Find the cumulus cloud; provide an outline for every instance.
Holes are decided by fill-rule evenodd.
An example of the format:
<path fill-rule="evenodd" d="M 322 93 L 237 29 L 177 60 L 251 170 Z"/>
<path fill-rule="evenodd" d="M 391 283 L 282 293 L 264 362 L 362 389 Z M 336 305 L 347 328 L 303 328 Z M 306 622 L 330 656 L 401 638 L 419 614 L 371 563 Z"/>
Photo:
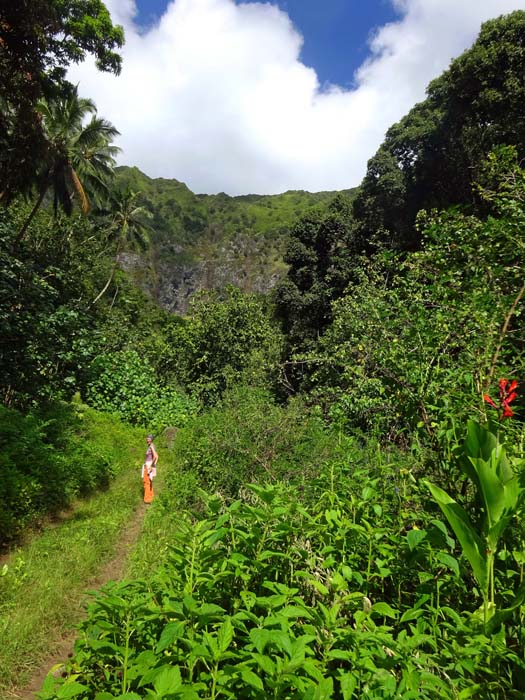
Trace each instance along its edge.
<path fill-rule="evenodd" d="M 300 61 L 303 38 L 286 13 L 270 2 L 237 4 L 232 0 L 171 0 L 159 22 L 145 31 L 135 24 L 135 0 L 105 0 L 115 22 L 123 25 L 126 33 L 122 72 L 119 78 L 98 72 L 90 60 L 70 70 L 70 79 L 79 84 L 80 94 L 93 98 L 101 115 L 113 122 L 122 134 L 117 143 L 123 149 L 119 163 L 137 166 L 151 177 L 177 178 L 199 193 L 278 193 L 288 189 L 331 190 L 353 187 L 361 181 L 368 161 L 382 141 L 386 130 L 425 97 L 425 86 L 449 66 L 451 60 L 472 44 L 483 21 L 523 7 L 523 0 L 392 0 L 399 13 L 399 20 L 379 28 L 370 39 L 370 56 L 357 72 L 353 89 L 320 85 L 315 71 Z"/>

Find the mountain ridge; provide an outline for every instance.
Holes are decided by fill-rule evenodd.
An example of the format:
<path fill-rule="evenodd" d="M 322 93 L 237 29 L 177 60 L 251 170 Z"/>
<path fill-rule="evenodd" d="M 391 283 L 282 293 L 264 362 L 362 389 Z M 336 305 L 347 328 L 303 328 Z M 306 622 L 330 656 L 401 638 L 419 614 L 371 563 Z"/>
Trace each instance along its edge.
<path fill-rule="evenodd" d="M 125 251 L 119 256 L 120 264 L 141 288 L 153 297 L 163 308 L 182 315 L 187 313 L 192 295 L 203 289 L 220 289 L 231 283 L 247 292 L 266 293 L 283 277 L 287 268 L 283 258 L 288 233 L 296 221 L 307 213 L 322 212 L 340 191 L 328 191 L 313 193 L 302 190 L 291 190 L 275 195 L 248 194 L 232 196 L 225 193 L 211 194 L 194 194 L 185 183 L 173 178 L 151 178 L 135 166 L 120 166 L 116 168 L 117 184 L 139 192 L 139 203 L 152 213 L 151 247 L 144 255 Z M 356 188 L 341 191 L 351 198 L 355 195 Z"/>

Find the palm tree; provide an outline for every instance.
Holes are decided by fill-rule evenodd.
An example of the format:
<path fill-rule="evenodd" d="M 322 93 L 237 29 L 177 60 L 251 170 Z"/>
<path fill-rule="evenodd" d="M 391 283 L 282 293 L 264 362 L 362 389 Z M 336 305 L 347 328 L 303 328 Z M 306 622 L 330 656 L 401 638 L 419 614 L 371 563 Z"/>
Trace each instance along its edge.
<path fill-rule="evenodd" d="M 145 250 L 149 242 L 149 234 L 150 228 L 144 219 L 153 217 L 151 212 L 143 206 L 139 206 L 136 202 L 139 192 L 134 192 L 128 188 L 115 190 L 111 198 L 112 211 L 110 229 L 110 238 L 116 239 L 116 246 L 114 262 L 110 275 L 104 287 L 94 300 L 93 305 L 101 298 L 108 288 L 112 280 L 118 264 L 119 255 L 125 246 Z"/>
<path fill-rule="evenodd" d="M 55 214 L 61 209 L 70 216 L 73 208 L 73 197 L 77 197 L 82 211 L 85 215 L 89 211 L 90 203 L 87 190 L 94 199 L 108 190 L 108 181 L 113 172 L 114 158 L 120 149 L 110 143 L 119 133 L 111 123 L 96 116 L 96 108 L 92 100 L 79 97 L 76 86 L 65 96 L 53 102 L 39 101 L 39 110 L 47 145 L 46 157 L 39 174 L 39 195 L 31 212 L 14 241 L 15 246 L 21 241 L 47 193 L 52 188 Z M 91 120 L 84 126 L 84 119 L 91 113 Z"/>

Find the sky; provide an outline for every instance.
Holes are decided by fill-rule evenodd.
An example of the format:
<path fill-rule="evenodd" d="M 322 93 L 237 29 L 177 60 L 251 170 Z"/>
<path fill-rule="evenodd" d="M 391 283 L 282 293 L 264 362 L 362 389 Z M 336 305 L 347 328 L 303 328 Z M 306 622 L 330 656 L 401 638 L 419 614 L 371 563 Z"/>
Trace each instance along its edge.
<path fill-rule="evenodd" d="M 353 74 L 368 55 L 367 43 L 374 29 L 394 20 L 400 15 L 390 0 L 281 0 L 272 4 L 288 14 L 296 28 L 303 36 L 300 59 L 305 65 L 314 68 L 321 85 L 336 84 L 347 88 L 353 86 Z M 168 3 L 167 0 L 138 0 L 136 4 L 137 10 L 135 22 L 144 28 L 149 28 L 162 17 Z"/>
<path fill-rule="evenodd" d="M 79 94 L 94 99 L 100 116 L 110 120 L 122 134 L 115 143 L 122 149 L 118 164 L 135 165 L 151 177 L 177 178 L 196 193 L 273 194 L 292 189 L 314 191 L 343 189 L 357 186 L 366 172 L 366 165 L 383 140 L 386 130 L 425 97 L 426 86 L 475 40 L 483 21 L 525 7 L 525 0 L 273 0 L 266 2 L 231 0 L 104 0 L 114 22 L 123 25 L 126 35 L 121 76 L 117 77 L 97 71 L 91 58 L 70 69 L 69 79 L 79 84 Z"/>

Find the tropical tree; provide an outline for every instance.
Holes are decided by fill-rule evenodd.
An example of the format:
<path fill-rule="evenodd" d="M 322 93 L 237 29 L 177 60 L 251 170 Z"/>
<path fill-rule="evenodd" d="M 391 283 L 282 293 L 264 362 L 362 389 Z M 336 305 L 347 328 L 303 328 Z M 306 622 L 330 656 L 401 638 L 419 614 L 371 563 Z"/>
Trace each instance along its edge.
<path fill-rule="evenodd" d="M 287 276 L 275 289 L 275 304 L 277 316 L 287 337 L 290 351 L 303 350 L 311 347 L 332 320 L 332 302 L 341 296 L 351 277 L 354 262 L 360 252 L 355 248 L 351 223 L 351 200 L 342 194 L 338 194 L 330 204 L 327 211 L 308 213 L 297 222 L 291 231 L 284 259 L 289 266 Z"/>
<path fill-rule="evenodd" d="M 391 437 L 417 425 L 429 438 L 446 440 L 449 428 L 481 413 L 479 394 L 488 390 L 495 376 L 508 376 L 524 363 L 523 321 L 525 289 L 523 275 L 523 261 L 525 218 L 525 169 L 520 165 L 518 151 L 515 147 L 501 147 L 490 155 L 482 170 L 483 184 L 475 188 L 499 215 L 481 218 L 454 208 L 442 212 L 420 213 L 418 223 L 422 241 L 420 250 L 405 255 L 384 251 L 362 267 L 361 282 L 352 284 L 333 306 L 333 321 L 308 359 L 315 361 L 312 382 L 327 404 L 335 405 L 338 419 L 350 426 L 368 430 L 377 428 Z"/>
<path fill-rule="evenodd" d="M 525 94 L 525 12 L 520 10 L 485 23 L 474 45 L 451 63 L 450 68 L 428 85 L 428 98 L 413 108 L 403 119 L 388 130 L 384 142 L 370 161 L 358 195 L 354 202 L 356 234 L 371 251 L 378 243 L 394 249 L 409 250 L 418 248 L 421 242 L 420 234 L 414 225 L 417 212 L 423 209 L 444 209 L 452 205 L 468 205 L 476 212 L 487 213 L 487 202 L 480 199 L 471 186 L 478 178 L 487 154 L 496 147 L 504 144 L 517 146 L 519 159 L 525 156 L 525 119 L 523 109 Z"/>
<path fill-rule="evenodd" d="M 273 381 L 272 377 L 281 351 L 282 338 L 270 318 L 263 300 L 255 294 L 247 294 L 232 285 L 220 291 L 203 290 L 193 296 L 186 324 L 173 326 L 170 341 L 174 377 L 195 397 L 208 404 L 216 403 L 228 388 L 241 383 L 257 386 L 268 387 Z"/>
<path fill-rule="evenodd" d="M 12 240 L 22 220 L 27 217 L 27 205 L 18 199 L 9 207 L 0 207 L 0 335 L 2 339 L 0 351 L 0 402 L 16 407 L 23 407 L 52 398 L 69 398 L 77 388 L 77 377 L 83 374 L 93 355 L 99 354 L 99 337 L 93 331 L 98 321 L 97 314 L 88 308 L 86 301 L 92 297 L 92 289 L 99 279 L 94 262 L 103 252 L 103 246 L 91 217 L 74 217 L 71 221 L 61 217 L 54 222 L 52 211 L 43 207 L 33 221 L 31 245 L 21 246 L 13 255 Z M 89 237 L 90 245 L 83 243 Z"/>
<path fill-rule="evenodd" d="M 115 52 L 124 44 L 124 34 L 121 26 L 113 26 L 109 12 L 101 0 L 4 0 L 0 5 L 0 202 L 8 203 L 19 194 L 28 194 L 34 184 L 35 165 L 44 154 L 46 144 L 37 103 L 42 99 L 53 100 L 71 85 L 65 78 L 68 64 L 82 62 L 88 53 L 95 57 L 97 68 L 119 75 L 122 58 Z"/>
<path fill-rule="evenodd" d="M 114 158 L 120 149 L 110 143 L 119 133 L 111 123 L 97 116 L 95 104 L 89 99 L 79 97 L 76 86 L 70 90 L 68 95 L 53 102 L 40 101 L 39 106 L 46 143 L 44 159 L 40 166 L 38 177 L 38 197 L 32 210 L 15 240 L 15 246 L 22 239 L 48 191 L 53 190 L 55 214 L 60 207 L 68 216 L 72 213 L 74 195 L 78 198 L 82 212 L 87 213 L 90 206 L 87 190 L 95 199 L 99 194 L 108 192 L 108 181 L 113 172 Z M 91 120 L 85 125 L 84 120 L 91 113 Z"/>
<path fill-rule="evenodd" d="M 148 244 L 150 228 L 145 220 L 153 217 L 151 212 L 144 207 L 137 204 L 137 198 L 140 193 L 127 189 L 118 189 L 112 194 L 111 199 L 112 212 L 110 228 L 110 238 L 116 239 L 116 246 L 114 262 L 110 275 L 105 285 L 92 303 L 96 303 L 108 289 L 117 268 L 119 255 L 126 246 L 145 250 Z"/>

